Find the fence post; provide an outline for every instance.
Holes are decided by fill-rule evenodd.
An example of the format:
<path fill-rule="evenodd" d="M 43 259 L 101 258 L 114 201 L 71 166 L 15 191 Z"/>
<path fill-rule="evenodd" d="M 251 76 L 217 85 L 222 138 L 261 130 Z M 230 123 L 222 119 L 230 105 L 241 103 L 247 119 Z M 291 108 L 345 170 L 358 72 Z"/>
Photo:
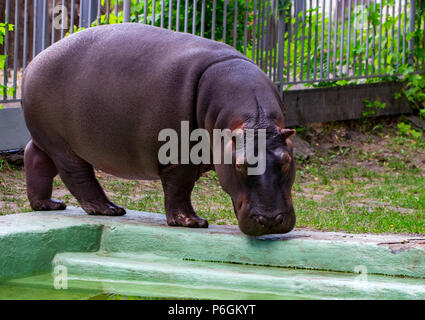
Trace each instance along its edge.
<path fill-rule="evenodd" d="M 34 56 L 41 52 L 44 48 L 43 49 L 43 44 L 47 43 L 48 33 L 47 35 L 48 30 L 46 30 L 46 24 L 43 24 L 44 19 L 48 16 L 48 12 L 45 12 L 47 6 L 45 7 L 44 5 L 46 0 L 34 0 L 34 5 L 36 1 L 37 2 L 36 9 L 36 15 L 35 28 L 34 33 L 35 31 L 34 38 L 35 41 L 34 46 Z"/>
<path fill-rule="evenodd" d="M 416 0 L 412 0 L 410 6 L 409 28 L 409 30 L 410 34 L 411 33 L 415 32 L 415 18 L 416 4 Z M 409 60 L 408 60 L 410 65 L 414 65 L 414 52 L 413 54 L 414 47 L 415 37 L 413 37 L 409 40 L 408 44 Z"/>
<path fill-rule="evenodd" d="M 279 16 L 278 25 L 278 41 L 277 45 L 278 49 L 278 86 L 279 94 L 281 98 L 282 101 L 283 98 L 283 76 L 284 60 L 283 62 L 284 57 L 285 41 L 284 41 L 286 25 L 285 22 L 285 10 L 279 10 L 279 5 L 278 8 L 278 12 Z M 284 3 L 284 0 L 279 0 L 282 2 L 282 7 Z"/>
<path fill-rule="evenodd" d="M 131 0 L 123 0 L 123 22 L 130 22 L 131 2 Z"/>
<path fill-rule="evenodd" d="M 82 22 L 82 27 L 90 27 L 93 21 L 96 20 L 97 14 L 97 0 L 84 0 L 86 1 L 81 1 L 82 8 L 81 13 L 82 16 L 80 18 Z"/>

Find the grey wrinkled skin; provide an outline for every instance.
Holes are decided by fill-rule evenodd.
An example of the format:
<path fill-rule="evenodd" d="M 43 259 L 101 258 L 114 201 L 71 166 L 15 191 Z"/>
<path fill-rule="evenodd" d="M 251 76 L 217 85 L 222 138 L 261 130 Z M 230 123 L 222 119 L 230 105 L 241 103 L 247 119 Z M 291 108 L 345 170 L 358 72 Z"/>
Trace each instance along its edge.
<path fill-rule="evenodd" d="M 208 227 L 208 222 L 197 215 L 191 205 L 190 196 L 195 182 L 204 171 L 215 169 L 223 188 L 232 198 L 241 230 L 250 235 L 287 232 L 294 228 L 295 218 L 290 195 L 295 169 L 289 137 L 294 130 L 283 129 L 282 107 L 276 87 L 257 66 L 230 46 L 188 34 L 175 32 L 140 24 L 118 24 L 91 28 L 72 35 L 56 43 L 42 52 L 29 64 L 23 76 L 22 102 L 26 123 L 33 139 L 24 150 L 28 197 L 33 210 L 50 210 L 65 209 L 65 204 L 51 198 L 53 178 L 59 173 L 62 180 L 87 213 L 95 215 L 124 215 L 126 210 L 110 202 L 95 177 L 93 167 L 125 179 L 161 179 L 164 191 L 167 221 L 169 225 L 193 227 Z M 262 177 L 249 177 L 233 165 L 183 165 L 161 166 L 158 161 L 158 151 L 163 142 L 158 142 L 158 134 L 164 127 L 180 131 L 181 121 L 189 121 L 190 129 L 205 128 L 212 134 L 213 128 L 264 128 L 268 130 L 267 169 Z"/>

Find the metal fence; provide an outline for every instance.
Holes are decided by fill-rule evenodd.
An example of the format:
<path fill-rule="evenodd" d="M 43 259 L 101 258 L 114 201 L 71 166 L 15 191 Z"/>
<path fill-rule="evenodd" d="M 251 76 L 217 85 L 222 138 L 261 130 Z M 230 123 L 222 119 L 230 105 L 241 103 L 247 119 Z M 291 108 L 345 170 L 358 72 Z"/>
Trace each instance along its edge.
<path fill-rule="evenodd" d="M 296 85 L 322 84 L 337 81 L 364 81 L 371 78 L 383 78 L 410 72 L 425 72 L 425 36 L 424 31 L 425 19 L 422 10 L 424 0 L 273 0 L 5 0 L 0 17 L 0 22 L 4 21 L 4 42 L 0 54 L 4 53 L 0 102 L 19 101 L 21 73 L 33 57 L 54 42 L 81 29 L 101 24 L 129 22 L 143 23 L 182 32 L 188 32 L 232 45 L 257 63 L 281 89 Z M 7 27 L 13 24 L 13 30 Z"/>

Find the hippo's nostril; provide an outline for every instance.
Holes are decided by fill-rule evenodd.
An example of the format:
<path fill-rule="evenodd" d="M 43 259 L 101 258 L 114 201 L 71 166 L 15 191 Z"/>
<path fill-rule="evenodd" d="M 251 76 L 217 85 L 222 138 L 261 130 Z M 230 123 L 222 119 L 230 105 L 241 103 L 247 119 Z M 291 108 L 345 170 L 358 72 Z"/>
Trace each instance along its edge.
<path fill-rule="evenodd" d="M 283 214 L 278 214 L 280 215 L 277 215 L 275 219 L 276 223 L 281 224 L 283 222 L 284 218 Z"/>

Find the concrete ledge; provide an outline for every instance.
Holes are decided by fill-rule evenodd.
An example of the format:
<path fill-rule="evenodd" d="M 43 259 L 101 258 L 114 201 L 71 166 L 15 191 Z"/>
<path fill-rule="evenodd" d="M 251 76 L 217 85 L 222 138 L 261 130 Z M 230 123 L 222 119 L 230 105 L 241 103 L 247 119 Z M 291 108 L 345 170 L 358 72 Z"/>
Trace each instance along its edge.
<path fill-rule="evenodd" d="M 425 237 L 402 235 L 357 235 L 341 233 L 329 233 L 297 230 L 285 235 L 264 236 L 259 238 L 247 237 L 240 232 L 237 226 L 212 226 L 207 229 L 194 229 L 170 227 L 166 226 L 164 215 L 149 213 L 130 211 L 123 217 L 95 217 L 86 215 L 81 209 L 71 208 L 65 211 L 28 213 L 11 215 L 0 217 L 0 277 L 10 277 L 31 271 L 35 272 L 47 268 L 55 253 L 72 251 L 91 252 L 99 249 L 106 252 L 147 253 L 185 260 L 227 262 L 255 265 L 352 272 L 357 268 L 365 269 L 369 274 L 392 275 L 425 278 Z"/>
<path fill-rule="evenodd" d="M 152 254 L 105 253 L 101 251 L 97 253 L 64 253 L 56 255 L 52 265 L 66 267 L 69 277 L 74 281 L 93 283 L 102 283 L 103 292 L 115 292 L 128 294 L 128 289 L 133 288 L 133 292 L 140 296 L 140 284 L 153 288 L 148 295 L 157 294 L 158 285 L 164 285 L 168 290 L 162 290 L 162 295 L 169 296 L 173 293 L 186 298 L 210 298 L 222 299 L 227 296 L 233 298 L 277 299 L 340 299 L 344 298 L 353 299 L 425 299 L 425 280 L 379 276 L 368 276 L 366 281 L 359 281 L 357 274 L 302 270 L 235 264 L 192 261 L 165 257 Z M 80 289 L 76 283 L 72 289 Z M 128 288 L 123 288 L 122 284 L 127 284 Z M 174 293 L 178 287 L 180 292 Z"/>
<path fill-rule="evenodd" d="M 20 277 L 32 274 L 49 271 L 51 270 L 51 262 L 57 252 L 89 252 L 98 251 L 102 229 L 101 225 L 91 224 L 87 224 L 64 219 L 65 221 L 59 223 L 40 217 L 21 214 L 23 215 L 13 215 L 0 217 L 0 280 Z"/>

